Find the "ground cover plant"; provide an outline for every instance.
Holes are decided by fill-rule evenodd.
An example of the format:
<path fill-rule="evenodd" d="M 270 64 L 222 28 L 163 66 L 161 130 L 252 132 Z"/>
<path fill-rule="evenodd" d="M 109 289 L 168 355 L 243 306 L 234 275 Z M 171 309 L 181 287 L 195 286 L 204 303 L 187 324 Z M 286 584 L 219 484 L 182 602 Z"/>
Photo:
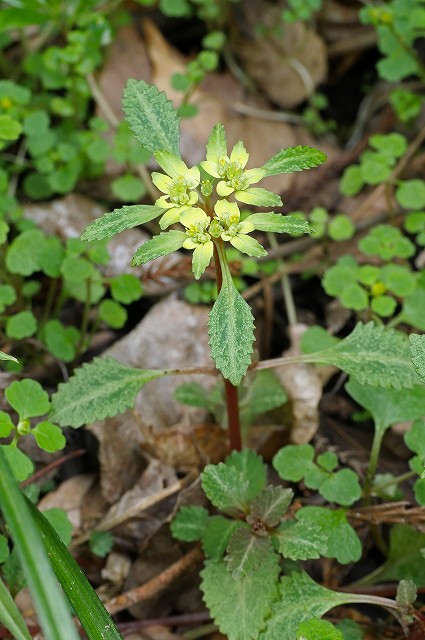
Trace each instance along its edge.
<path fill-rule="evenodd" d="M 3 67 L 23 48 L 22 70 L 0 85 L 4 111 L 2 117 L 4 199 L 0 229 L 1 361 L 5 383 L 0 414 L 0 503 L 0 621 L 14 638 L 30 638 L 41 627 L 46 638 L 78 637 L 70 606 L 89 638 L 143 637 L 146 616 L 149 638 L 160 634 L 150 617 L 192 638 L 220 633 L 231 640 L 421 637 L 425 627 L 421 590 L 425 585 L 423 514 L 425 499 L 425 370 L 423 245 L 425 188 L 419 172 L 424 131 L 419 128 L 423 66 L 416 46 L 425 8 L 395 0 L 382 7 L 367 5 L 357 17 L 376 37 L 380 53 L 376 74 L 385 81 L 395 131 L 367 131 L 355 154 L 348 152 L 339 170 L 339 191 L 347 200 L 364 195 L 357 208 L 343 212 L 320 198 L 320 176 L 332 159 L 335 127 L 314 109 L 327 104 L 309 92 L 303 114 L 289 113 L 290 119 L 325 137 L 306 143 L 280 145 L 256 164 L 256 145 L 246 128 L 247 141 L 235 138 L 230 121 L 211 123 L 193 162 L 185 145 L 192 117 L 203 115 L 197 86 L 219 69 L 220 59 L 237 69 L 238 82 L 252 81 L 233 58 L 231 23 L 243 8 L 236 3 L 193 2 L 160 2 L 158 15 L 195 17 L 209 27 L 196 58 L 168 74 L 178 109 L 154 83 L 129 78 L 123 96 L 124 123 L 119 124 L 94 74 L 119 24 L 128 21 L 118 3 L 109 5 L 72 3 L 65 17 L 56 5 L 8 6 L 3 12 Z M 199 334 L 188 324 L 192 356 L 203 343 L 212 360 L 173 358 L 173 349 L 186 338 L 177 334 L 178 319 L 154 320 L 159 333 L 146 339 L 161 355 L 159 367 L 145 354 L 140 366 L 134 356 L 143 347 L 130 328 L 127 339 L 133 356 L 125 360 L 96 346 L 100 328 L 108 337 L 140 319 L 143 289 L 178 273 L 177 264 L 182 263 L 178 288 L 189 301 L 208 304 L 208 319 L 198 305 Z M 33 504 L 63 495 L 48 477 L 69 455 L 37 470 L 46 455 L 61 451 L 91 424 L 98 439 L 103 502 L 86 528 L 75 530 L 62 509 L 38 510 Z M 107 187 L 113 210 L 81 225 L 78 237 L 57 237 L 29 218 L 21 201 L 67 193 L 107 171 L 107 161 L 122 163 Z M 266 17 L 254 33 L 265 45 L 296 27 L 309 34 L 320 4 L 289 3 L 272 28 Z M 174 401 L 183 423 L 156 430 L 147 421 L 150 388 L 175 379 L 174 399 L 161 391 L 154 402 L 159 409 Z M 137 234 L 128 271 L 112 276 L 107 270 L 114 240 L 142 226 L 150 235 Z M 278 283 L 291 350 L 281 355 L 284 339 L 274 348 L 270 326 L 283 315 L 269 310 L 273 284 Z M 312 326 L 297 340 L 305 290 L 324 305 L 331 297 L 338 316 L 331 321 L 328 311 L 307 315 Z M 284 206 L 276 176 L 299 176 L 314 193 Z M 127 428 L 134 405 L 145 459 L 131 485 L 134 446 Z M 28 586 L 39 618 L 29 624 L 13 599 Z M 106 609 L 72 556 L 87 566 L 92 583 L 99 585 L 99 566 L 107 584 Z M 115 465 L 108 443 L 123 457 L 107 484 L 108 467 Z M 117 559 L 127 565 L 127 578 L 112 578 Z M 262 290 L 263 309 L 246 301 Z M 182 605 L 177 596 L 190 589 L 193 602 Z M 305 59 L 294 66 L 306 85 Z M 140 557 L 143 569 L 140 579 L 130 582 Z M 106 122 L 91 112 L 94 103 L 104 110 Z M 148 603 L 167 589 L 157 608 Z M 331 331 L 310 321 L 316 314 Z M 325 422 L 319 429 L 319 397 Z M 256 116 L 275 112 L 255 107 Z M 387 452 L 391 440 L 400 456 Z M 180 301 L 189 319 L 193 308 Z M 209 625 L 184 631 L 190 623 Z M 315 388 L 316 399 L 301 394 Z M 118 484 L 117 499 L 107 499 Z M 409 87 L 391 85 L 409 79 Z M 118 615 L 128 608 L 134 618 Z M 294 238 L 281 243 L 279 233 Z M 379 217 L 370 215 L 378 202 Z"/>

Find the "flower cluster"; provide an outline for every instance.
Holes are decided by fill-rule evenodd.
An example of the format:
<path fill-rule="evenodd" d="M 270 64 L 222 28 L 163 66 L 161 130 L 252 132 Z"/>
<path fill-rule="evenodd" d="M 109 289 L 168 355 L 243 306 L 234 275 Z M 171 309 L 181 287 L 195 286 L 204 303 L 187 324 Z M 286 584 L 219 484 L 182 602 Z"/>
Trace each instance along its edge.
<path fill-rule="evenodd" d="M 241 221 L 241 213 L 238 204 L 228 199 L 232 195 L 237 201 L 258 206 L 279 206 L 283 203 L 277 195 L 264 189 L 250 187 L 266 176 L 266 170 L 262 168 L 245 170 L 249 156 L 242 142 L 238 142 L 228 157 L 224 126 L 219 123 L 213 130 L 208 142 L 206 160 L 200 163 L 200 167 L 208 175 L 207 179 L 201 181 L 201 173 L 198 167 L 188 168 L 181 158 L 168 151 L 159 151 L 155 153 L 156 162 L 165 173 L 152 172 L 152 181 L 163 195 L 154 204 L 165 211 L 160 220 L 160 228 L 165 229 L 178 222 L 184 227 L 186 236 L 182 244 L 184 248 L 193 250 L 193 270 L 198 279 L 208 265 L 213 254 L 214 241 L 219 239 L 230 242 L 237 249 L 251 256 L 260 257 L 267 253 L 257 241 L 248 235 L 256 228 L 249 218 Z M 210 201 L 214 187 L 218 198 L 214 205 Z"/>

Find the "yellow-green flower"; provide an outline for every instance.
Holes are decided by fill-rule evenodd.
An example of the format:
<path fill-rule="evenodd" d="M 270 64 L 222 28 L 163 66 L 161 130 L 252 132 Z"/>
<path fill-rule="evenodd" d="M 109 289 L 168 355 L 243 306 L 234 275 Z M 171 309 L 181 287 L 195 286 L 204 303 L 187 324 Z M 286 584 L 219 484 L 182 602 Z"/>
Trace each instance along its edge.
<path fill-rule="evenodd" d="M 216 216 L 213 222 L 217 221 L 222 228 L 221 238 L 225 241 L 229 241 L 232 245 L 240 251 L 254 257 L 260 257 L 268 254 L 264 248 L 253 238 L 247 234 L 251 233 L 255 228 L 253 224 L 247 220 L 240 222 L 240 211 L 237 204 L 224 200 L 220 200 L 215 204 L 214 209 Z"/>
<path fill-rule="evenodd" d="M 192 269 L 196 279 L 199 279 L 209 264 L 213 253 L 213 244 L 209 230 L 211 219 L 204 211 L 199 208 L 193 207 L 186 210 L 181 214 L 180 219 L 181 224 L 186 228 L 187 239 L 183 242 L 183 248 L 189 249 L 193 249 L 192 265 Z"/>
<path fill-rule="evenodd" d="M 229 157 L 227 153 L 227 144 L 223 125 L 219 124 L 214 127 L 208 142 L 206 161 L 201 162 L 202 168 L 210 175 L 219 180 L 216 186 L 217 194 L 221 197 L 227 197 L 233 193 L 237 201 L 260 206 L 282 206 L 281 198 L 273 193 L 261 188 L 253 188 L 249 185 L 257 183 L 267 174 L 264 168 L 245 169 L 249 156 L 241 140 L 235 145 Z"/>
<path fill-rule="evenodd" d="M 167 175 L 155 172 L 152 173 L 152 180 L 155 185 L 164 195 L 159 198 L 154 205 L 168 210 L 162 217 L 160 221 L 161 228 L 164 229 L 173 224 L 179 221 L 180 214 L 185 210 L 194 206 L 197 202 L 199 197 L 197 188 L 200 183 L 200 173 L 198 167 L 194 167 L 189 169 L 182 159 L 168 151 L 159 151 L 154 154 L 160 167 L 164 170 Z"/>

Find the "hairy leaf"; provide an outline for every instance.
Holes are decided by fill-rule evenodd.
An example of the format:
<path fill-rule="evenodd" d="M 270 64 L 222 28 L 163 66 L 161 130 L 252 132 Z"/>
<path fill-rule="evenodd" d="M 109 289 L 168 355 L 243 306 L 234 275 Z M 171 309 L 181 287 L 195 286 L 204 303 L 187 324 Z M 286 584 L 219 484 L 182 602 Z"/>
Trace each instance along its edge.
<path fill-rule="evenodd" d="M 225 463 L 228 466 L 233 467 L 239 471 L 244 479 L 248 483 L 246 496 L 249 501 L 260 493 L 266 487 L 267 472 L 267 468 L 260 456 L 250 449 L 244 449 L 241 451 L 234 451 L 226 458 Z"/>
<path fill-rule="evenodd" d="M 415 368 L 418 374 L 421 378 L 425 384 L 425 335 L 412 334 L 409 336 L 410 342 L 410 348 L 412 356 L 412 360 Z"/>
<path fill-rule="evenodd" d="M 172 230 L 167 232 L 162 232 L 146 242 L 137 249 L 133 257 L 132 264 L 134 266 L 146 263 L 159 257 L 167 255 L 181 248 L 187 236 L 183 231 Z"/>
<path fill-rule="evenodd" d="M 252 223 L 257 230 L 262 231 L 280 233 L 297 234 L 310 233 L 314 231 L 314 227 L 308 222 L 294 216 L 279 214 L 272 212 L 253 213 L 244 220 Z"/>
<path fill-rule="evenodd" d="M 291 502 L 294 495 L 292 489 L 284 488 L 280 486 L 268 486 L 265 490 L 252 501 L 250 507 L 250 514 L 247 521 L 251 523 L 256 519 L 258 519 L 269 527 L 276 527 L 286 512 Z"/>
<path fill-rule="evenodd" d="M 362 384 L 399 389 L 412 387 L 419 379 L 410 360 L 407 338 L 400 332 L 380 326 L 376 326 L 372 321 L 366 324 L 358 323 L 351 334 L 334 346 L 322 351 L 303 356 L 303 361 L 308 362 L 334 365 L 353 376 Z"/>
<path fill-rule="evenodd" d="M 230 519 L 218 515 L 209 517 L 208 525 L 203 536 L 202 544 L 205 554 L 210 558 L 217 560 L 222 557 L 232 536 L 237 529 L 244 525 L 241 521 Z"/>
<path fill-rule="evenodd" d="M 234 580 L 223 561 L 217 562 L 209 559 L 205 564 L 205 569 L 201 572 L 202 580 L 201 588 L 204 594 L 204 600 L 221 632 L 231 640 L 257 640 L 260 629 L 264 627 L 266 618 L 270 612 L 271 605 L 277 594 L 277 579 L 279 572 L 279 567 L 276 554 L 269 554 L 262 563 L 258 570 L 238 580 Z"/>
<path fill-rule="evenodd" d="M 251 362 L 251 355 L 253 350 L 254 332 L 254 325 L 252 313 L 249 305 L 238 292 L 230 279 L 225 279 L 217 299 L 209 315 L 209 343 L 211 350 L 211 355 L 220 371 L 233 385 L 238 386 L 246 372 Z"/>
<path fill-rule="evenodd" d="M 90 363 L 86 363 L 80 368 L 75 371 L 73 376 L 65 383 L 60 384 L 57 391 L 52 397 L 53 412 L 49 416 L 52 421 L 64 426 L 70 426 L 76 428 L 117 414 L 132 406 L 141 387 L 148 382 L 168 374 L 166 370 L 143 370 L 125 366 L 111 358 L 96 358 Z"/>
<path fill-rule="evenodd" d="M 291 173 L 317 167 L 327 160 L 327 156 L 317 149 L 305 146 L 284 148 L 264 164 L 262 168 L 266 171 L 266 176 L 276 175 L 282 173 Z"/>
<path fill-rule="evenodd" d="M 299 624 L 297 635 L 297 640 L 344 640 L 343 634 L 331 623 L 327 621 L 315 618 Z"/>
<path fill-rule="evenodd" d="M 270 537 L 258 537 L 254 535 L 249 527 L 244 526 L 237 529 L 230 541 L 227 548 L 227 553 L 225 557 L 229 571 L 231 572 L 234 579 L 238 580 L 257 570 L 269 553 L 271 542 Z"/>
<path fill-rule="evenodd" d="M 149 222 L 164 212 L 164 209 L 153 205 L 134 205 L 130 206 L 125 206 L 119 209 L 115 209 L 111 212 L 105 214 L 87 226 L 81 237 L 82 239 L 87 241 L 100 240 L 112 237 L 117 234 L 126 229 L 130 229 L 136 226 Z"/>
<path fill-rule="evenodd" d="M 316 583 L 304 572 L 295 572 L 289 577 L 283 576 L 279 591 L 279 599 L 272 604 L 272 615 L 268 618 L 266 628 L 259 636 L 260 640 L 294 640 L 299 625 L 313 617 L 320 617 L 336 606 L 352 601 L 351 594 L 339 593 L 323 587 Z"/>
<path fill-rule="evenodd" d="M 290 521 L 286 521 L 281 524 L 277 533 L 279 552 L 285 557 L 295 560 L 301 560 L 316 559 L 324 555 L 326 551 L 326 540 L 323 538 L 322 531 L 312 523 L 300 521 L 298 522 Z"/>
<path fill-rule="evenodd" d="M 123 108 L 127 122 L 138 140 L 144 148 L 153 153 L 160 150 L 165 150 L 179 156 L 179 119 L 171 101 L 167 97 L 164 92 L 160 92 L 155 85 L 150 85 L 143 80 L 137 81 L 130 78 L 124 91 Z"/>
<path fill-rule="evenodd" d="M 235 468 L 222 463 L 215 465 L 207 465 L 201 475 L 203 490 L 213 505 L 221 510 L 229 513 L 234 514 L 246 511 L 249 498 L 248 493 L 248 482 L 240 472 Z"/>
<path fill-rule="evenodd" d="M 170 526 L 172 534 L 177 539 L 189 542 L 199 540 L 202 538 L 208 524 L 209 514 L 205 508 L 197 506 L 187 505 L 189 506 L 182 506 L 173 519 Z"/>
<path fill-rule="evenodd" d="M 347 521 L 345 509 L 331 509 L 322 507 L 308 506 L 300 509 L 296 515 L 297 520 L 311 523 L 320 530 L 322 538 L 326 544 L 326 550 L 322 552 L 323 557 L 334 558 L 342 564 L 346 564 L 359 561 L 362 554 L 362 547 L 361 542 L 356 532 Z"/>

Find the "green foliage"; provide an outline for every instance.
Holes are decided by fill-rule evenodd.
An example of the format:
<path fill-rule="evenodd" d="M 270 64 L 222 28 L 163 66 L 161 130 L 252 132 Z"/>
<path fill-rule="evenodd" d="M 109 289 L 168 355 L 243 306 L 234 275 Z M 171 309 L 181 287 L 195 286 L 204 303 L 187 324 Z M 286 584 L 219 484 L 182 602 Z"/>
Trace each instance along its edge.
<path fill-rule="evenodd" d="M 412 360 L 416 370 L 421 379 L 425 384 L 425 337 L 420 335 L 412 334 L 409 336 L 410 344 L 410 348 L 412 356 Z"/>
<path fill-rule="evenodd" d="M 114 541 L 113 536 L 109 531 L 92 531 L 90 535 L 89 542 L 89 547 L 91 552 L 95 555 L 102 558 L 106 556 L 111 550 L 113 546 Z"/>
<path fill-rule="evenodd" d="M 306 640 L 329 640 L 344 640 L 344 636 L 332 623 L 315 618 L 302 623 L 299 625 L 297 635 L 297 640 L 305 639 Z"/>

